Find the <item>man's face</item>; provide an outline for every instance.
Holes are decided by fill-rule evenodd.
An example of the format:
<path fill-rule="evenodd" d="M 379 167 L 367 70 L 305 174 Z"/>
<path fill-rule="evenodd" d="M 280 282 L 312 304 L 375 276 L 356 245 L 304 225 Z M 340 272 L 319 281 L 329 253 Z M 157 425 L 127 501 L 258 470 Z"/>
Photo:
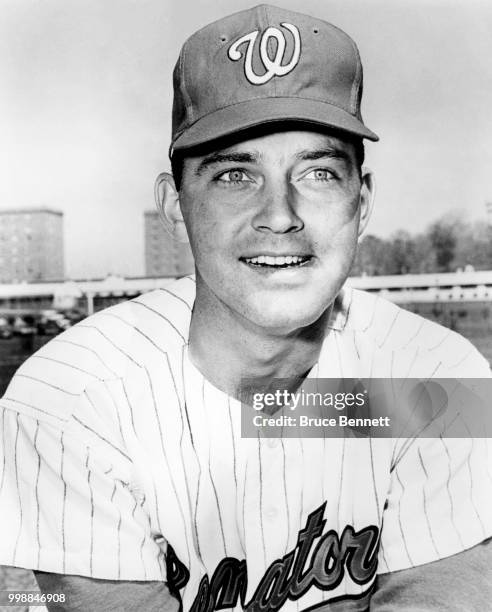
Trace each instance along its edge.
<path fill-rule="evenodd" d="M 369 206 L 371 181 L 367 176 L 360 177 L 352 144 L 337 137 L 310 131 L 282 131 L 237 143 L 207 155 L 186 158 L 180 197 L 180 202 L 197 269 L 197 298 L 216 314 L 225 310 L 245 323 L 285 335 L 315 322 L 333 301 L 348 275 L 354 257 L 361 215 Z"/>

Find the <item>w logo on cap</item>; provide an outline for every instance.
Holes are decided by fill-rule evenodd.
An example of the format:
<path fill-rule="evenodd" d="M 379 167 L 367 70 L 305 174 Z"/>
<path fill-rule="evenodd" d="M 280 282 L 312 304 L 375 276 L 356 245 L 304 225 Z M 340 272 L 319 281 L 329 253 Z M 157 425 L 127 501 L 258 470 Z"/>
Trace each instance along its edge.
<path fill-rule="evenodd" d="M 253 85 L 261 85 L 266 83 L 275 76 L 283 76 L 291 72 L 299 62 L 301 47 L 301 43 L 299 31 L 297 27 L 288 23 L 280 23 L 282 27 L 291 32 L 294 42 L 294 49 L 290 60 L 287 64 L 283 64 L 286 47 L 286 40 L 284 32 L 275 27 L 268 27 L 262 34 L 259 46 L 259 55 L 265 69 L 265 73 L 260 75 L 256 74 L 253 68 L 253 54 L 256 40 L 259 34 L 259 29 L 245 35 L 240 38 L 229 47 L 228 56 L 232 61 L 237 61 L 242 58 L 243 54 L 238 48 L 245 43 L 247 44 L 244 65 L 245 76 Z M 272 58 L 270 57 L 268 48 L 269 42 L 273 39 L 277 41 L 275 56 Z"/>

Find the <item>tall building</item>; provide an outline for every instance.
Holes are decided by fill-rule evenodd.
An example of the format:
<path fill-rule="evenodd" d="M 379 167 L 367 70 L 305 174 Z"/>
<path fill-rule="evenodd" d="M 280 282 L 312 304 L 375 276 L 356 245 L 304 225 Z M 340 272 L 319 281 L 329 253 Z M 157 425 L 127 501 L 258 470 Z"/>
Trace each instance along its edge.
<path fill-rule="evenodd" d="M 40 208 L 26 208 L 0 209 L 0 282 L 9 283 L 28 281 L 59 280 L 64 278 L 63 227 L 63 212 L 42 207 Z"/>
<path fill-rule="evenodd" d="M 144 212 L 145 230 L 145 268 L 147 276 L 166 276 L 175 277 L 184 276 L 194 272 L 194 263 L 192 253 L 189 245 L 185 243 L 181 243 L 174 240 L 164 227 L 157 211 L 151 211 Z"/>

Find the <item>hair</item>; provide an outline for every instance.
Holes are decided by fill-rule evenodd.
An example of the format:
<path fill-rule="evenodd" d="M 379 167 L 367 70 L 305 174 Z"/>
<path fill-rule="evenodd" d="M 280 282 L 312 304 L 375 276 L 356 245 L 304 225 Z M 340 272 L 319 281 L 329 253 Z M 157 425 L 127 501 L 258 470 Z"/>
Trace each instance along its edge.
<path fill-rule="evenodd" d="M 177 191 L 180 191 L 181 188 L 184 166 L 185 155 L 174 153 L 171 157 L 171 169 Z"/>
<path fill-rule="evenodd" d="M 172 153 L 171 160 L 171 168 L 177 191 L 180 191 L 182 184 L 186 156 L 187 151 L 181 151 Z M 362 167 L 365 157 L 365 150 L 362 138 L 354 137 L 340 132 L 341 138 L 353 144 L 357 170 L 360 178 L 362 175 Z M 199 148 L 188 151 L 188 155 L 191 152 L 196 155 L 208 153 L 212 150 L 217 150 L 231 144 L 231 141 L 239 140 L 245 135 L 240 133 L 226 139 L 227 141 L 221 140 L 217 140 Z M 256 133 L 260 136 L 270 132 L 270 130 L 265 131 L 265 126 L 261 126 Z M 273 125 L 271 131 L 278 131 L 278 123 L 276 129 Z M 330 129 L 330 134 L 337 133 Z M 251 133 L 250 129 L 247 133 Z"/>

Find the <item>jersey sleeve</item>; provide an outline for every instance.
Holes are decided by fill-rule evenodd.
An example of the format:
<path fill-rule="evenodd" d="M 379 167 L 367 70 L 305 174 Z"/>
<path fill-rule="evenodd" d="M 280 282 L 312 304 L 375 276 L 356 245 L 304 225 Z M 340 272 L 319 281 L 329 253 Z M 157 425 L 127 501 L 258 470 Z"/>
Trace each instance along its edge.
<path fill-rule="evenodd" d="M 492 535 L 492 439 L 489 431 L 491 402 L 492 375 L 490 365 L 469 341 L 454 333 L 432 326 L 431 330 L 438 334 L 439 347 L 421 355 L 419 375 L 426 371 L 435 373 L 432 378 L 441 378 L 447 389 L 465 389 L 465 396 L 457 393 L 449 407 L 449 412 L 433 424 L 432 433 L 408 439 L 402 438 L 395 440 L 389 488 L 384 511 L 379 556 L 379 573 L 386 573 L 418 566 L 449 557 L 476 546 Z M 473 412 L 470 405 L 464 406 L 479 388 L 481 401 L 479 413 Z M 430 343 L 434 344 L 437 338 L 429 338 Z M 488 437 L 474 437 L 479 433 Z"/>
<path fill-rule="evenodd" d="M 383 515 L 383 522 L 379 558 L 379 573 L 391 572 L 417 566 L 448 557 L 470 548 L 492 536 L 492 471 L 491 467 L 492 449 L 491 440 L 487 438 L 450 438 L 439 437 L 416 439 L 393 467 L 390 488 Z"/>
<path fill-rule="evenodd" d="M 145 506 L 145 497 L 131 490 L 131 460 L 105 436 L 89 436 L 81 422 L 74 425 L 70 419 L 57 421 L 56 417 L 46 417 L 40 412 L 17 410 L 7 407 L 0 409 L 0 564 L 57 573 L 116 580 L 165 580 L 164 550 L 153 532 Z"/>

